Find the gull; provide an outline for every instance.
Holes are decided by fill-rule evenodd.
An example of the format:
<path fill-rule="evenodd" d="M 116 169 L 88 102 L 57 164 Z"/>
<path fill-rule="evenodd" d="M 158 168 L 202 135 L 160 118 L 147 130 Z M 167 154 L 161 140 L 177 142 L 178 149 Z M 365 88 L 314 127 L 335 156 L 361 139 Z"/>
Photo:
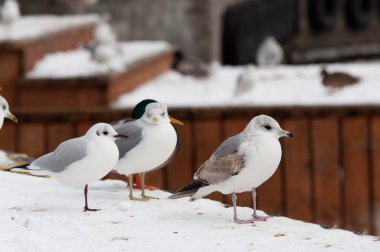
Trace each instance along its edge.
<path fill-rule="evenodd" d="M 192 181 L 169 198 L 173 199 L 190 196 L 192 200 L 196 200 L 216 191 L 226 194 L 232 194 L 232 199 L 234 211 L 234 221 L 240 224 L 266 220 L 269 217 L 258 216 L 256 212 L 256 189 L 273 175 L 279 165 L 282 153 L 280 144 L 278 139 L 283 136 L 294 137 L 291 132 L 283 130 L 275 119 L 266 115 L 260 115 L 253 118 L 242 132 L 225 140 L 216 150 L 211 156 L 198 170 L 195 174 Z M 252 191 L 253 205 L 253 214 L 251 219 L 245 220 L 240 220 L 237 215 L 236 203 L 237 199 L 236 193 L 246 192 L 247 191 Z"/>
<path fill-rule="evenodd" d="M 177 145 L 177 135 L 175 130 L 171 123 L 183 124 L 181 122 L 169 116 L 166 105 L 158 102 L 151 102 L 146 105 L 144 112 L 140 117 L 142 111 L 141 106 L 134 110 L 133 116 L 140 119 L 132 121 L 122 121 L 112 125 L 118 133 L 128 135 L 128 142 L 121 139 L 117 140 L 116 144 L 119 150 L 119 160 L 114 169 L 120 174 L 127 175 L 129 180 L 130 196 L 130 200 L 148 200 L 152 198 L 145 194 L 145 173 L 151 171 L 158 169 L 166 165 L 174 156 Z M 142 198 L 135 198 L 133 194 L 133 178 L 132 174 L 140 173 L 142 184 Z M 146 102 L 142 101 L 144 106 Z"/>
<path fill-rule="evenodd" d="M 11 120 L 16 123 L 19 121 L 17 119 L 10 111 L 9 105 L 7 101 L 4 97 L 0 96 L 0 130 L 2 127 L 4 122 L 4 118 L 7 118 Z"/>
<path fill-rule="evenodd" d="M 84 211 L 96 211 L 100 209 L 90 209 L 88 206 L 87 196 L 88 190 L 88 184 L 100 179 L 110 172 L 117 162 L 119 154 L 118 149 L 114 141 L 119 138 L 126 138 L 126 136 L 119 134 L 113 129 L 111 125 L 104 123 L 98 123 L 91 127 L 84 136 L 68 140 L 60 144 L 54 151 L 43 156 L 28 164 L 15 167 L 10 171 L 22 172 L 26 171 L 39 176 L 49 175 L 65 186 L 77 188 L 84 188 L 85 204 Z"/>
<path fill-rule="evenodd" d="M 7 25 L 10 25 L 14 23 L 20 16 L 20 10 L 19 3 L 15 0 L 6 0 L 3 5 L 1 13 L 1 22 Z"/>
<path fill-rule="evenodd" d="M 242 73 L 239 77 L 235 88 L 235 96 L 239 96 L 250 91 L 254 86 L 255 82 L 254 73 L 254 66 L 250 64 L 249 65 L 245 67 L 244 71 Z"/>
<path fill-rule="evenodd" d="M 25 154 L 21 153 L 17 153 L 6 151 L 0 150 L 0 170 L 9 171 L 9 169 L 15 166 L 31 163 L 34 159 Z"/>
<path fill-rule="evenodd" d="M 283 60 L 284 56 L 284 54 L 283 50 L 281 46 L 273 36 L 269 36 L 259 45 L 256 56 L 256 61 L 259 67 L 271 67 L 275 66 L 280 65 Z"/>

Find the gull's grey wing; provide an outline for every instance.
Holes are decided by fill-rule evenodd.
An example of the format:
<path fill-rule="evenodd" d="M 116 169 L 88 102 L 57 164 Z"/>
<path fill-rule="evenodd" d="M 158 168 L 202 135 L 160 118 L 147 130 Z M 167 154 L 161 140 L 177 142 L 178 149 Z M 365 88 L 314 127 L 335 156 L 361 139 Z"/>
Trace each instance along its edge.
<path fill-rule="evenodd" d="M 80 138 L 75 138 L 64 142 L 59 145 L 54 151 L 43 156 L 32 162 L 31 166 L 37 166 L 44 170 L 46 170 L 55 173 L 61 172 L 66 169 L 66 167 L 73 163 L 82 159 L 87 155 L 87 148 L 89 144 L 88 140 L 82 137 Z"/>
<path fill-rule="evenodd" d="M 231 137 L 224 141 L 208 160 L 202 165 L 194 175 L 194 179 L 198 179 L 208 184 L 215 184 L 220 183 L 226 180 L 232 176 L 237 175 L 243 168 L 245 164 L 245 159 L 244 155 L 238 154 L 239 147 L 243 140 L 243 136 L 244 135 L 241 134 Z"/>
<path fill-rule="evenodd" d="M 223 142 L 215 151 L 213 154 L 216 158 L 220 158 L 238 151 L 240 144 L 244 141 L 244 137 L 242 133 L 239 134 L 231 137 L 230 137 Z"/>
<path fill-rule="evenodd" d="M 119 123 L 112 125 L 118 134 L 122 134 L 127 135 L 128 138 L 122 139 L 117 139 L 115 142 L 119 150 L 119 159 L 123 157 L 132 149 L 140 143 L 142 139 L 142 134 L 143 128 L 137 120 L 133 121 L 131 121 Z"/>

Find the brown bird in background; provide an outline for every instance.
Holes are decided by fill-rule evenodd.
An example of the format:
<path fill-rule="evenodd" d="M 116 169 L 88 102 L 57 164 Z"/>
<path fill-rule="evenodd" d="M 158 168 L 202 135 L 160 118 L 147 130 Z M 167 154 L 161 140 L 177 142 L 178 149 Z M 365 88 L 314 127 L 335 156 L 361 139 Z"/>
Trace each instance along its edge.
<path fill-rule="evenodd" d="M 204 78 L 208 77 L 210 73 L 210 69 L 208 64 L 197 58 L 193 57 L 185 56 L 182 52 L 178 51 L 175 54 L 174 62 L 172 66 L 173 70 L 174 70 L 186 76 L 191 76 L 197 78 Z"/>
<path fill-rule="evenodd" d="M 360 82 L 360 78 L 356 77 L 344 72 L 333 72 L 329 73 L 324 66 L 321 70 L 321 72 L 322 82 L 324 86 L 335 89 L 356 84 Z"/>

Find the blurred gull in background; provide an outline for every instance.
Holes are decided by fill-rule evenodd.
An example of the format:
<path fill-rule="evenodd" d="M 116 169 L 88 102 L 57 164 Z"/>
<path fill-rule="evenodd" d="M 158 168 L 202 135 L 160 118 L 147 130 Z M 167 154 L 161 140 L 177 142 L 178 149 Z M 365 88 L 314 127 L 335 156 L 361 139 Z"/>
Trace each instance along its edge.
<path fill-rule="evenodd" d="M 249 92 L 254 86 L 255 82 L 255 78 L 254 71 L 255 73 L 254 66 L 250 64 L 246 66 L 240 76 L 238 77 L 235 90 L 235 96 L 239 96 Z"/>
<path fill-rule="evenodd" d="M 271 67 L 279 65 L 283 62 L 284 57 L 284 53 L 282 48 L 281 46 L 276 39 L 272 36 L 268 36 L 259 46 L 257 51 L 256 60 L 257 63 L 259 67 Z"/>
<path fill-rule="evenodd" d="M 5 0 L 0 12 L 0 17 L 1 23 L 5 24 L 6 25 L 11 25 L 20 18 L 20 11 L 19 2 L 18 4 L 17 0 Z"/>

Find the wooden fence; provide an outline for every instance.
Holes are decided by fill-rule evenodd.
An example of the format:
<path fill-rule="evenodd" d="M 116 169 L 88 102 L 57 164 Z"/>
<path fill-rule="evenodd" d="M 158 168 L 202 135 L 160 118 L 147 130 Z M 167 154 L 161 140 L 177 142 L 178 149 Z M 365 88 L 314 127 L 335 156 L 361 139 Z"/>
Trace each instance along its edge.
<path fill-rule="evenodd" d="M 352 230 L 374 234 L 380 234 L 380 106 L 362 106 L 358 107 L 282 107 L 270 108 L 260 107 L 181 109 L 171 109 L 170 114 L 184 121 L 185 126 L 177 128 L 180 136 L 180 150 L 175 160 L 164 169 L 149 174 L 148 179 L 151 184 L 173 192 L 188 182 L 196 170 L 210 155 L 217 146 L 226 138 L 241 131 L 252 117 L 259 114 L 268 114 L 277 119 L 284 129 L 292 131 L 296 134 L 296 139 L 282 139 L 283 159 L 275 175 L 258 189 L 258 206 L 269 213 L 327 225 L 332 225 Z M 130 111 L 94 108 L 85 110 L 67 111 L 16 110 L 15 113 L 21 121 L 18 125 L 7 123 L 0 132 L 0 147 L 4 149 L 20 151 L 35 157 L 52 150 L 62 141 L 84 133 L 95 122 L 111 122 L 130 115 Z M 238 204 L 251 207 L 251 198 L 249 192 L 238 195 Z M 230 204 L 230 197 L 215 193 L 210 197 Z"/>

